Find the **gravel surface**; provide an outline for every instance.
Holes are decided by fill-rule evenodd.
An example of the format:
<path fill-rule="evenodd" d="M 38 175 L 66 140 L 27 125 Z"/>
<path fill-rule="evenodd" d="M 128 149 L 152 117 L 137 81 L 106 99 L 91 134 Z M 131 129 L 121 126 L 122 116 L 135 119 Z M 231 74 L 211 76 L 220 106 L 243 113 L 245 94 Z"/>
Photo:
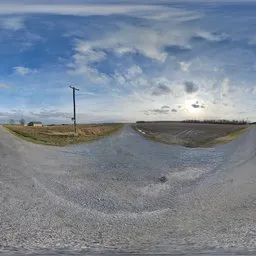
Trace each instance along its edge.
<path fill-rule="evenodd" d="M 36 254 L 36 250 L 47 253 L 51 250 L 72 250 L 75 255 L 76 250 L 106 251 L 110 250 L 123 251 L 158 252 L 227 251 L 256 250 L 256 128 L 252 127 L 243 135 L 233 142 L 213 148 L 199 148 L 193 149 L 162 144 L 147 140 L 126 125 L 121 131 L 116 134 L 85 145 L 77 145 L 61 148 L 38 145 L 27 142 L 13 136 L 0 127 L 0 247 L 6 255 L 14 255 L 17 251 Z"/>

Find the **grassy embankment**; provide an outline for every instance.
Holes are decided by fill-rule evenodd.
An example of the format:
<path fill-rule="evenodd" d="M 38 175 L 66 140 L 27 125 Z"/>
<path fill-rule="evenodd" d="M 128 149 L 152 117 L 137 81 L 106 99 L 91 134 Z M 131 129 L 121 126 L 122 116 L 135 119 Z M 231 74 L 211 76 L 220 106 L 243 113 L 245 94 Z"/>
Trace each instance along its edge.
<path fill-rule="evenodd" d="M 95 140 L 111 134 L 117 131 L 123 127 L 123 124 L 84 124 L 80 125 L 80 123 L 77 127 L 77 135 L 74 135 L 73 129 L 73 125 L 60 125 L 37 127 L 32 127 L 17 125 L 4 125 L 5 128 L 11 133 L 23 139 L 34 143 L 55 146 L 65 146 L 71 144 L 83 143 Z"/>
<path fill-rule="evenodd" d="M 243 128 L 237 131 L 231 133 L 226 136 L 221 137 L 217 138 L 211 142 L 208 142 L 208 144 L 212 143 L 212 145 L 223 143 L 227 143 L 231 141 L 236 139 L 246 131 L 247 127 L 245 128 Z"/>

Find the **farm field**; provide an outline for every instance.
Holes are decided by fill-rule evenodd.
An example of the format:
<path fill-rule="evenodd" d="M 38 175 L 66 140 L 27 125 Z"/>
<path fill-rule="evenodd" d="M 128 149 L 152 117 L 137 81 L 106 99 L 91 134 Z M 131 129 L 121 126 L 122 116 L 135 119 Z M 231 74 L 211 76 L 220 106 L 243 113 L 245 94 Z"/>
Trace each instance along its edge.
<path fill-rule="evenodd" d="M 220 143 L 224 143 L 230 141 L 234 139 L 244 132 L 248 125 L 219 124 L 192 123 L 174 122 L 152 123 L 138 123 L 133 125 L 133 128 L 148 138 L 161 142 L 169 144 L 175 144 L 184 146 L 189 147 L 206 147 L 214 145 Z"/>
<path fill-rule="evenodd" d="M 78 124 L 77 127 L 77 133 L 75 136 L 73 130 L 73 125 L 60 125 L 37 127 L 33 127 L 17 125 L 5 125 L 4 127 L 8 129 L 12 133 L 24 139 L 35 143 L 48 145 L 59 146 L 65 146 L 71 144 L 81 143 L 91 141 L 109 135 L 123 127 L 123 124 Z"/>

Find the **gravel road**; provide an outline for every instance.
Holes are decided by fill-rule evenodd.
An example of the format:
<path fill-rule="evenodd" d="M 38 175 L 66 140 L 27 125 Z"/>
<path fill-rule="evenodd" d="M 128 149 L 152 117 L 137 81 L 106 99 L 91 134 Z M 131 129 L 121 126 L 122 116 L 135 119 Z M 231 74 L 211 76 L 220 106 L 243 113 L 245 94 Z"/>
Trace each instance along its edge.
<path fill-rule="evenodd" d="M 201 148 L 193 149 L 162 144 L 147 140 L 127 125 L 118 133 L 92 143 L 61 148 L 38 145 L 27 142 L 13 136 L 0 127 L 0 248 L 7 255 L 18 250 L 35 255 L 37 251 L 61 250 L 68 251 L 91 250 L 94 252 L 111 251 L 170 252 L 215 251 L 241 251 L 256 250 L 256 128 L 252 127 L 238 139 L 228 144 L 206 149 Z M 165 183 L 159 179 L 164 176 Z"/>

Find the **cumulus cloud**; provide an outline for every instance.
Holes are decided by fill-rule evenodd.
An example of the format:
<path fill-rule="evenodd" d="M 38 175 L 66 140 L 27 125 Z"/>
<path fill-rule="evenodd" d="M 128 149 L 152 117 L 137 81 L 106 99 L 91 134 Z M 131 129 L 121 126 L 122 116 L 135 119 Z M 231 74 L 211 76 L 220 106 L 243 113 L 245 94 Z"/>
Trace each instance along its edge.
<path fill-rule="evenodd" d="M 115 28 L 92 39 L 76 41 L 74 48 L 74 52 L 72 60 L 68 66 L 73 74 L 84 75 L 92 81 L 107 82 L 114 78 L 118 84 L 124 85 L 132 77 L 133 81 L 132 86 L 143 85 L 147 85 L 148 81 L 143 77 L 138 76 L 142 72 L 141 68 L 136 64 L 129 70 L 126 73 L 121 70 L 115 70 L 110 77 L 97 69 L 97 64 L 101 62 L 108 62 L 108 58 L 110 54 L 115 54 L 117 58 L 123 58 L 134 54 L 143 56 L 145 58 L 149 58 L 159 63 L 164 63 L 170 54 L 176 54 L 167 49 L 173 48 L 190 49 L 190 38 L 197 32 L 197 28 L 187 28 L 181 25 L 182 17 L 187 17 L 194 18 L 197 12 L 182 9 L 160 6 L 151 6 L 152 10 L 144 13 L 140 10 L 134 10 L 140 5 L 134 5 L 134 9 L 129 11 L 129 16 L 133 11 L 133 15 L 140 13 L 139 17 L 146 19 L 150 16 L 152 17 L 164 12 L 166 17 L 168 16 L 168 23 L 164 24 L 160 21 L 156 21 L 153 27 L 147 20 L 143 26 L 138 24 L 134 25 L 129 25 L 125 22 L 116 24 Z M 188 71 L 190 64 L 184 62 L 180 64 L 184 70 Z M 126 8 L 122 5 L 115 8 Z M 171 15 L 166 16 L 166 11 Z M 143 38 L 146 40 L 141 40 Z"/>
<path fill-rule="evenodd" d="M 19 66 L 15 66 L 17 67 L 13 67 L 14 70 L 16 74 L 23 76 L 30 74 L 36 73 L 39 72 L 35 69 L 31 69 L 27 67 Z"/>
<path fill-rule="evenodd" d="M 89 48 L 91 47 L 87 45 L 80 41 L 76 44 L 75 50 L 75 54 L 73 56 L 73 62 L 67 65 L 71 69 L 70 73 L 73 74 L 77 74 L 86 76 L 89 79 L 94 82 L 107 82 L 110 78 L 104 74 L 99 72 L 94 66 L 93 68 L 93 64 L 101 61 L 105 59 L 106 55 L 103 51 L 95 49 Z"/>
<path fill-rule="evenodd" d="M 162 109 L 167 109 L 171 108 L 167 105 L 165 105 L 160 108 Z"/>
<path fill-rule="evenodd" d="M 167 54 L 164 50 L 163 45 L 169 42 L 161 42 L 160 36 L 160 32 L 153 30 L 155 29 L 144 28 L 129 26 L 122 26 L 122 28 L 118 31 L 108 35 L 101 40 L 93 41 L 86 41 L 80 42 L 79 48 L 90 48 L 87 50 L 95 51 L 95 49 L 99 49 L 103 51 L 106 50 L 110 50 L 117 54 L 117 55 L 121 56 L 125 55 L 129 53 L 138 53 L 144 56 L 162 62 L 166 60 Z M 148 38 L 144 41 L 139 38 Z M 139 34 L 140 37 L 134 36 Z"/>
<path fill-rule="evenodd" d="M 141 74 L 142 73 L 142 69 L 137 65 L 134 65 L 130 67 L 127 71 L 126 75 L 125 75 L 127 79 L 130 79 L 136 76 Z"/>
<path fill-rule="evenodd" d="M 190 49 L 189 41 L 191 37 L 196 33 L 196 29 L 192 29 L 180 28 L 180 25 L 169 22 L 168 25 L 149 26 L 129 25 L 123 23 L 118 25 L 114 31 L 105 34 L 101 37 L 95 40 L 82 40 L 77 43 L 75 50 L 83 49 L 87 49 L 87 51 L 107 51 L 107 52 L 111 51 L 120 57 L 129 54 L 139 54 L 143 56 L 157 61 L 162 63 L 168 58 L 168 47 L 175 47 L 185 49 Z M 175 15 L 171 20 L 175 19 Z M 142 40 L 143 37 L 146 40 Z"/>
<path fill-rule="evenodd" d="M 115 73 L 112 77 L 115 81 L 118 84 L 123 85 L 130 84 L 135 87 L 140 86 L 146 86 L 148 83 L 147 79 L 143 76 L 143 72 L 140 66 L 139 66 L 135 64 L 130 67 L 126 69 L 117 71 Z"/>
<path fill-rule="evenodd" d="M 184 88 L 186 93 L 188 94 L 192 94 L 198 91 L 199 88 L 198 87 L 194 82 L 190 81 L 185 81 L 184 84 Z"/>
<path fill-rule="evenodd" d="M 175 110 L 174 107 L 171 111 L 175 113 L 178 112 L 176 108 Z"/>

